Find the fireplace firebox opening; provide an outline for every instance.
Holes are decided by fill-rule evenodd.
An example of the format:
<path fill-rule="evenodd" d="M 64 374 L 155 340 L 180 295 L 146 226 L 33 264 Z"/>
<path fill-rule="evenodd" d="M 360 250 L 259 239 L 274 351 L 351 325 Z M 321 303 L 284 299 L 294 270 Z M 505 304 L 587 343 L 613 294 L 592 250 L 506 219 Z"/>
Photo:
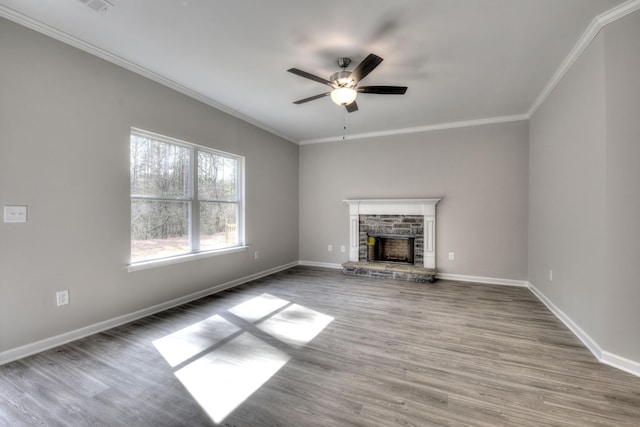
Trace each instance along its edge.
<path fill-rule="evenodd" d="M 390 262 L 414 264 L 414 248 L 415 236 L 411 235 L 375 234 L 368 234 L 367 239 L 368 249 L 367 260 L 370 262 Z"/>

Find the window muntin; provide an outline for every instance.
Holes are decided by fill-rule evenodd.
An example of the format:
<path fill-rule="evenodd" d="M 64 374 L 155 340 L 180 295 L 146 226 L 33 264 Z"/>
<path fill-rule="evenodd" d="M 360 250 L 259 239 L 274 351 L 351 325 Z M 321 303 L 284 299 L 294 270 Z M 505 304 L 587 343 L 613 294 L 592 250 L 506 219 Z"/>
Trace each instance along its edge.
<path fill-rule="evenodd" d="M 243 158 L 241 157 L 138 130 L 132 130 L 130 142 L 131 218 L 131 263 L 194 253 L 237 247 L 242 244 L 242 174 Z"/>

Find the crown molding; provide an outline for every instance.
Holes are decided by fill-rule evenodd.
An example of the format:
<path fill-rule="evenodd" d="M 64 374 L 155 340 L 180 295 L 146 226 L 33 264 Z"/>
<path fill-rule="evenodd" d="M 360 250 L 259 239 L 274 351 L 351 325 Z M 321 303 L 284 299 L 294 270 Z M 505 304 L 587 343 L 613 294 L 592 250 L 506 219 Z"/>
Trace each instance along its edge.
<path fill-rule="evenodd" d="M 366 139 L 370 138 L 403 134 L 427 132 L 451 129 L 475 126 L 495 124 L 525 120 L 529 120 L 528 114 L 520 114 L 518 115 L 505 116 L 463 121 L 437 124 L 417 127 L 396 129 L 381 131 L 348 135 L 314 139 L 302 140 L 297 143 L 300 145 L 305 145 L 321 143 L 336 142 L 347 140 L 351 140 Z"/>
<path fill-rule="evenodd" d="M 59 41 L 107 61 L 149 79 L 232 116 L 282 138 L 290 142 L 297 143 L 295 139 L 276 130 L 256 120 L 174 81 L 164 76 L 149 70 L 123 58 L 54 28 L 34 19 L 17 12 L 5 6 L 0 5 L 0 16 Z"/>
<path fill-rule="evenodd" d="M 640 9 L 640 0 L 630 0 L 626 2 L 603 13 L 595 18 L 594 21 L 597 21 L 600 25 L 602 27 Z"/>
<path fill-rule="evenodd" d="M 603 27 L 624 17 L 640 9 L 640 0 L 629 0 L 595 17 L 542 91 L 536 99 L 526 114 L 506 116 L 483 119 L 438 124 L 425 126 L 367 133 L 304 140 L 298 141 L 299 145 L 345 141 L 403 134 L 425 132 L 458 128 L 523 120 L 529 120 L 552 92 L 568 71 L 586 49 Z"/>
<path fill-rule="evenodd" d="M 623 17 L 640 9 L 640 0 L 630 0 L 599 15 L 592 21 L 576 44 L 562 63 L 528 111 L 527 116 L 531 118 L 552 92 L 573 65 L 580 57 L 603 27 Z"/>
<path fill-rule="evenodd" d="M 572 66 L 587 48 L 603 27 L 623 17 L 640 9 L 640 0 L 629 0 L 595 17 L 581 37 L 531 106 L 526 114 L 522 114 L 465 121 L 445 123 L 408 128 L 395 129 L 383 131 L 303 140 L 297 140 L 269 126 L 161 75 L 151 71 L 134 63 L 100 48 L 17 12 L 5 6 L 0 5 L 0 16 L 105 60 L 149 79 L 268 132 L 298 145 L 303 145 L 363 139 L 412 133 L 428 132 L 442 130 L 523 120 L 529 120 L 552 92 Z"/>

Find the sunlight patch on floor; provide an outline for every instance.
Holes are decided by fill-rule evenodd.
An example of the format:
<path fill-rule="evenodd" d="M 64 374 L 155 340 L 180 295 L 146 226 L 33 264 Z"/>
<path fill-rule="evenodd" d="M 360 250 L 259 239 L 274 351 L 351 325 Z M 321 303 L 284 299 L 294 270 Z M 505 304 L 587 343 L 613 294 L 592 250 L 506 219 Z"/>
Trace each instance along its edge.
<path fill-rule="evenodd" d="M 290 302 L 266 293 L 251 299 L 234 307 L 228 311 L 241 318 L 249 322 L 254 322 L 270 314 L 289 303 Z"/>
<path fill-rule="evenodd" d="M 223 318 L 219 315 L 215 315 L 209 318 L 191 325 L 176 332 L 154 341 L 153 344 L 162 355 L 172 368 L 203 351 L 215 345 L 220 341 L 230 336 L 240 330 L 239 326 L 234 325 Z"/>
<path fill-rule="evenodd" d="M 290 360 L 290 356 L 248 333 L 244 333 L 174 373 L 194 398 L 215 422 L 219 423 Z"/>
<path fill-rule="evenodd" d="M 232 307 L 225 316 L 228 320 L 219 315 L 215 315 L 154 341 L 154 345 L 174 370 L 174 374 L 215 423 L 220 423 L 232 412 L 274 375 L 292 358 L 289 354 L 267 343 L 252 333 L 259 333 L 255 327 L 284 343 L 297 348 L 305 346 L 321 332 L 334 318 L 286 300 L 265 293 Z M 241 320 L 255 324 L 250 325 Z"/>
<path fill-rule="evenodd" d="M 257 325 L 258 328 L 281 341 L 291 345 L 297 349 L 306 345 L 328 325 L 335 318 L 318 312 L 296 304 L 292 305 Z"/>

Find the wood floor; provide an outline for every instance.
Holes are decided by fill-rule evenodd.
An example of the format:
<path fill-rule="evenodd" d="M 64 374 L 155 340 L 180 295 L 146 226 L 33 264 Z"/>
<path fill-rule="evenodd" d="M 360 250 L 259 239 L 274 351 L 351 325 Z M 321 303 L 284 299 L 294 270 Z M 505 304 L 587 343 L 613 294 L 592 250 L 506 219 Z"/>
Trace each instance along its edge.
<path fill-rule="evenodd" d="M 473 284 L 441 280 L 431 285 L 344 275 L 338 270 L 307 267 L 297 267 L 4 366 L 0 366 L 0 426 L 46 425 L 51 426 L 205 426 L 209 425 L 248 426 L 640 426 L 640 378 L 601 364 L 526 288 Z"/>

